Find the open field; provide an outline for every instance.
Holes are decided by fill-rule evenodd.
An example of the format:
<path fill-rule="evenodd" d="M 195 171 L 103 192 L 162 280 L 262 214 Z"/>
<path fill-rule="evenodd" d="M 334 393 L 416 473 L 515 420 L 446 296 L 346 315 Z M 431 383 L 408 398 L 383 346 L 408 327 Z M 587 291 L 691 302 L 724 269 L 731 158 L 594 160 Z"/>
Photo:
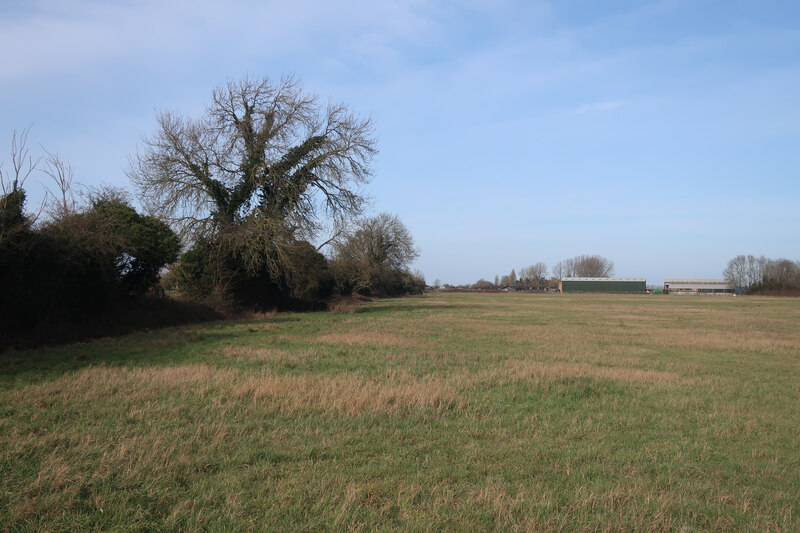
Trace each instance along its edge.
<path fill-rule="evenodd" d="M 255 320 L 208 323 L 40 350 L 0 353 L 0 530 L 376 530 L 719 530 L 800 531 L 800 300 L 768 298 L 496 294 L 441 294 L 371 303 L 359 314 L 276 314 Z"/>

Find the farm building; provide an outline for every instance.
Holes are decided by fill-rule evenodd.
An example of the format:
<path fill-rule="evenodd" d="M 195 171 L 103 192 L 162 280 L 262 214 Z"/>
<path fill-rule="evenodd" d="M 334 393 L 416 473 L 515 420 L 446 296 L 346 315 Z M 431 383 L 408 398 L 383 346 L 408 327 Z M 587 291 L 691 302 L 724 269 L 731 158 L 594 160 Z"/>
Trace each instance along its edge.
<path fill-rule="evenodd" d="M 562 279 L 559 283 L 559 289 L 565 292 L 594 292 L 617 293 L 645 293 L 646 289 L 646 278 L 605 278 L 583 277 L 568 277 Z"/>
<path fill-rule="evenodd" d="M 679 279 L 673 278 L 671 279 L 665 279 L 664 288 L 665 292 L 672 294 L 732 294 L 736 291 L 729 281 L 725 279 L 710 279 L 706 278 L 698 279 Z"/>

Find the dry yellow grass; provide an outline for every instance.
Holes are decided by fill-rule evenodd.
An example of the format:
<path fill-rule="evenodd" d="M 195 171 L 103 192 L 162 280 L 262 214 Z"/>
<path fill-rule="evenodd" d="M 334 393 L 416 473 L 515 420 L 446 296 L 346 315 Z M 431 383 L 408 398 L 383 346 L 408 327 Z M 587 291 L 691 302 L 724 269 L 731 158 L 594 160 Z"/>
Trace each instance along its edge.
<path fill-rule="evenodd" d="M 798 340 L 781 338 L 761 331 L 731 329 L 711 332 L 695 328 L 671 328 L 660 331 L 647 341 L 651 347 L 666 347 L 682 349 L 723 351 L 751 351 L 775 354 L 794 352 L 797 348 Z"/>
<path fill-rule="evenodd" d="M 27 386 L 11 392 L 16 401 L 26 402 L 30 399 L 35 407 L 42 409 L 46 408 L 57 402 L 83 402 L 90 403 L 113 398 L 118 401 L 129 402 L 144 402 L 158 400 L 162 394 L 168 393 L 182 396 L 206 393 L 213 386 L 224 380 L 232 381 L 240 373 L 233 369 L 217 369 L 208 365 L 197 364 L 160 368 L 144 368 L 114 367 L 103 365 L 83 369 L 73 373 L 66 374 L 56 380 Z"/>
<path fill-rule="evenodd" d="M 249 378 L 234 387 L 235 396 L 242 398 L 251 398 L 254 402 L 265 403 L 278 409 L 313 409 L 345 415 L 358 415 L 366 412 L 377 413 L 395 413 L 424 408 L 447 409 L 464 407 L 465 402 L 459 399 L 458 391 L 444 379 L 433 377 L 416 378 L 406 373 L 396 372 L 383 379 L 369 379 L 357 376 L 279 376 L 266 374 Z"/>
<path fill-rule="evenodd" d="M 31 400 L 35 408 L 44 409 L 58 404 L 90 404 L 113 397 L 116 402 L 133 406 L 132 415 L 141 410 L 137 405 L 152 403 L 167 394 L 177 397 L 213 395 L 218 401 L 226 399 L 251 401 L 264 408 L 283 410 L 307 409 L 346 415 L 356 415 L 364 413 L 395 413 L 427 408 L 440 409 L 463 408 L 466 404 L 459 396 L 457 389 L 444 378 L 432 376 L 416 377 L 406 372 L 392 371 L 379 378 L 367 378 L 356 375 L 317 376 L 313 375 L 289 376 L 263 372 L 255 376 L 233 369 L 219 369 L 206 365 L 185 365 L 167 368 L 118 368 L 101 366 L 85 369 L 53 381 L 18 389 L 13 394 L 14 401 L 24 403 Z"/>
<path fill-rule="evenodd" d="M 467 497 L 469 502 L 475 505 L 487 506 L 491 511 L 494 517 L 498 522 L 505 523 L 513 523 L 515 515 L 520 514 L 528 498 L 525 491 L 519 491 L 512 496 L 507 485 L 501 481 L 490 477 L 484 487 L 472 490 Z"/>

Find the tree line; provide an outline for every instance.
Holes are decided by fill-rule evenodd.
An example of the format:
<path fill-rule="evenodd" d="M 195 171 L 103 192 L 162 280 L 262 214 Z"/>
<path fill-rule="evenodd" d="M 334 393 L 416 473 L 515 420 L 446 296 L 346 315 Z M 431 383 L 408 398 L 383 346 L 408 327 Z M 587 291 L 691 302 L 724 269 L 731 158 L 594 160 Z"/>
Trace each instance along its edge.
<path fill-rule="evenodd" d="M 144 139 L 144 149 L 134 157 L 127 172 L 145 213 L 138 212 L 124 192 L 108 189 L 76 195 L 70 168 L 56 156 L 32 158 L 27 147 L 27 130 L 12 140 L 10 171 L 0 173 L 0 272 L 5 286 L 1 308 L 5 328 L 31 328 L 54 320 L 58 316 L 87 319 L 164 287 L 219 309 L 318 308 L 334 297 L 354 294 L 387 295 L 422 292 L 425 283 L 421 275 L 410 272 L 409 266 L 419 254 L 409 231 L 396 215 L 363 216 L 368 203 L 364 190 L 372 175 L 372 159 L 378 150 L 371 120 L 357 117 L 345 104 L 320 104 L 317 97 L 304 91 L 296 79 L 288 76 L 274 83 L 269 78 L 235 80 L 215 89 L 205 113 L 196 119 L 165 111 L 157 115 L 157 132 Z M 49 173 L 55 188 L 39 211 L 27 210 L 25 181 L 33 172 Z"/>
<path fill-rule="evenodd" d="M 752 255 L 738 255 L 730 260 L 723 271 L 723 276 L 735 287 L 744 293 L 767 292 L 788 292 L 800 290 L 800 261 L 793 261 L 785 258 L 771 259 L 764 256 L 756 257 Z"/>
<path fill-rule="evenodd" d="M 510 287 L 516 287 L 530 289 L 557 288 L 560 280 L 566 277 L 612 277 L 614 272 L 614 263 L 606 258 L 598 255 L 582 255 L 557 262 L 549 272 L 546 263 L 540 261 L 519 269 L 519 273 L 513 268 L 509 274 L 501 276 L 495 275 L 493 282 L 482 278 L 468 286 L 462 286 L 457 288 L 481 290 L 495 290 Z M 438 279 L 433 285 L 439 287 Z M 548 278 L 549 273 L 553 275 Z"/>

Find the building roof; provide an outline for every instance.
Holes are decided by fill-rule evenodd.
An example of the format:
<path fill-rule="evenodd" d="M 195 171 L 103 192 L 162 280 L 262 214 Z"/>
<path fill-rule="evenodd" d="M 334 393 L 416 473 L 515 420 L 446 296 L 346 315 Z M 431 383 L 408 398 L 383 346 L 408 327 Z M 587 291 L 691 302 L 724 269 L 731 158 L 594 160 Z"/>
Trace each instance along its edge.
<path fill-rule="evenodd" d="M 730 281 L 726 279 L 722 278 L 665 278 L 665 283 L 676 284 L 722 284 L 729 285 Z"/>
<path fill-rule="evenodd" d="M 618 277 L 614 278 L 606 277 L 566 277 L 561 280 L 564 281 L 588 281 L 611 282 L 646 282 L 646 278 L 640 277 Z"/>

